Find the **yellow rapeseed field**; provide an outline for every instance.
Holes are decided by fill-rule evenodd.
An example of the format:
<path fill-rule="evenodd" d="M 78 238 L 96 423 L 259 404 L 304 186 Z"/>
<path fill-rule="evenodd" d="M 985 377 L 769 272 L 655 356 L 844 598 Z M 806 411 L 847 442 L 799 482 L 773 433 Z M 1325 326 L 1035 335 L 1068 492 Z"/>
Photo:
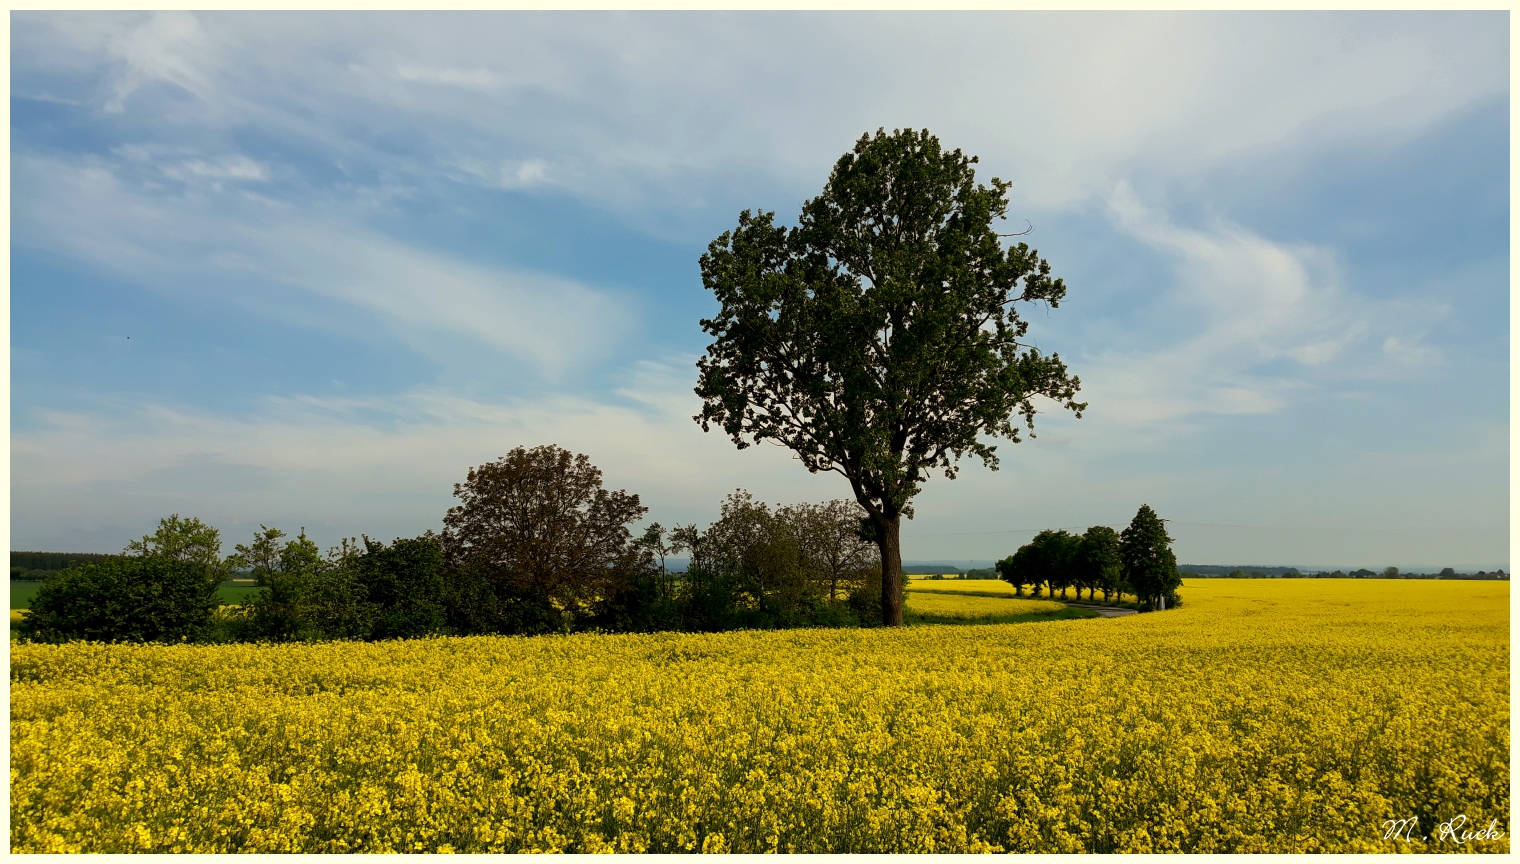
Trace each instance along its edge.
<path fill-rule="evenodd" d="M 1064 604 L 1048 600 L 1020 599 L 971 595 L 909 590 L 905 607 L 910 612 L 946 618 L 964 618 L 971 619 L 984 617 L 1055 611 L 1065 608 Z"/>
<path fill-rule="evenodd" d="M 966 592 L 1007 594 L 1014 597 L 1014 588 L 1008 583 L 999 579 L 973 580 L 933 580 L 922 577 L 909 576 L 908 590 L 913 591 L 917 590 L 950 593 L 961 593 Z"/>
<path fill-rule="evenodd" d="M 1029 624 L 698 634 L 439 639 L 369 644 L 226 646 L 13 645 L 11 652 L 11 845 L 13 852 L 750 851 L 1509 851 L 1508 584 L 1365 580 L 1189 580 L 1181 608 L 1159 614 Z M 1396 818 L 1419 820 L 1397 838 L 1385 837 Z M 1463 845 L 1439 833 L 1443 822 L 1470 836 Z M 1503 839 L 1470 838 L 1492 824 Z"/>

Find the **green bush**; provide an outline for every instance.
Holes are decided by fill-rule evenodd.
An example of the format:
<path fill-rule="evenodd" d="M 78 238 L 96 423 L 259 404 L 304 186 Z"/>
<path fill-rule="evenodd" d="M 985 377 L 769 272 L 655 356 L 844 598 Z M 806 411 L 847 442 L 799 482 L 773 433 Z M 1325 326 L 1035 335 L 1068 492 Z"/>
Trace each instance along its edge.
<path fill-rule="evenodd" d="M 444 599 L 444 560 L 441 546 L 434 537 L 424 536 L 410 539 L 397 539 L 391 546 L 364 537 L 365 552 L 348 562 L 363 588 L 365 599 L 376 611 L 370 635 L 371 639 L 410 638 L 441 632 L 446 622 Z"/>
<path fill-rule="evenodd" d="M 41 642 L 84 640 L 108 642 L 173 642 L 203 638 L 217 604 L 215 582 L 208 579 L 203 567 L 159 555 L 120 557 L 52 573 L 41 585 L 20 628 L 22 637 Z"/>

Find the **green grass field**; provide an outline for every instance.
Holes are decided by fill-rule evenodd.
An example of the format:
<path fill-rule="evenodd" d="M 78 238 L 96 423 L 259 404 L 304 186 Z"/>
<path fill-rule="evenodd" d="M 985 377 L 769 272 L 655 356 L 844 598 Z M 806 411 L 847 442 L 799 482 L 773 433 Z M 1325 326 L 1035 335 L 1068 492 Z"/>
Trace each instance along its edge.
<path fill-rule="evenodd" d="M 31 602 L 42 583 L 38 582 L 10 581 L 10 610 L 29 609 Z M 232 586 L 224 584 L 218 589 L 218 598 L 222 605 L 233 605 L 241 603 L 243 599 L 256 593 L 260 589 L 251 585 L 238 585 Z M 16 619 L 12 616 L 13 624 Z"/>

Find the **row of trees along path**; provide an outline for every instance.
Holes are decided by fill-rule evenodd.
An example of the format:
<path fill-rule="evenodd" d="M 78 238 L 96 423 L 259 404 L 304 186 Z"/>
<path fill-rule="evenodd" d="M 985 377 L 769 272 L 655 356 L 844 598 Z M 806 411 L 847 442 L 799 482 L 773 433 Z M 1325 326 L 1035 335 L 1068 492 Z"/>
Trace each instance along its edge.
<path fill-rule="evenodd" d="M 1144 608 L 1163 609 L 1177 604 L 1176 590 L 1182 583 L 1163 520 L 1147 505 L 1142 505 L 1129 525 L 1121 534 L 1106 526 L 1095 526 L 1078 536 L 1063 530 L 1045 530 L 1010 556 L 996 563 L 999 577 L 1013 585 L 1020 596 L 1025 586 L 1032 586 L 1037 597 L 1042 586 L 1053 599 L 1057 590 L 1065 600 L 1068 589 L 1075 589 L 1079 600 L 1083 590 L 1088 590 L 1090 600 L 1100 590 L 1104 600 L 1132 593 Z"/>

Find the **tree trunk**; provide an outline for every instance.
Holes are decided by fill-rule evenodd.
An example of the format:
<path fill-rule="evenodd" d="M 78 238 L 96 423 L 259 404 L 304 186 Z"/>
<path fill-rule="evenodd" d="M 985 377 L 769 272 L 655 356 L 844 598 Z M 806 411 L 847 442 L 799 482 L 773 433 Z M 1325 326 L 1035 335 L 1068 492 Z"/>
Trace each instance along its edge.
<path fill-rule="evenodd" d="M 902 588 L 903 572 L 899 537 L 900 521 L 899 517 L 874 520 L 882 565 L 882 621 L 885 626 L 902 626 Z"/>

